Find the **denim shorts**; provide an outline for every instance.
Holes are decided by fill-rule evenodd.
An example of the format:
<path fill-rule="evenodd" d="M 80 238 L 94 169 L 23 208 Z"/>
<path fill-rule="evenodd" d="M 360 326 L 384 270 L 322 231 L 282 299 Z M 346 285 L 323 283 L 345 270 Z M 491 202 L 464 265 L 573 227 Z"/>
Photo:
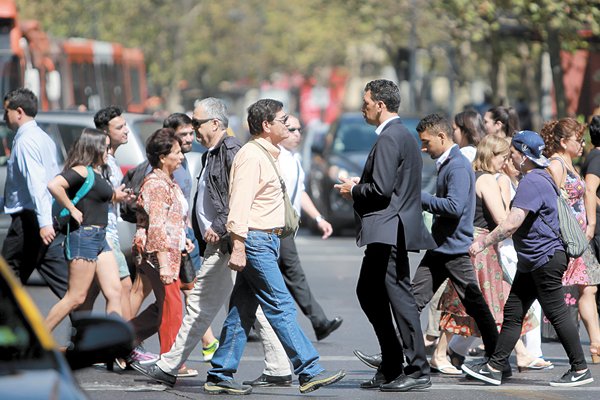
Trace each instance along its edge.
<path fill-rule="evenodd" d="M 105 227 L 89 226 L 85 225 L 79 227 L 77 230 L 70 232 L 65 242 L 65 253 L 67 260 L 82 259 L 88 261 L 97 261 L 98 256 L 102 253 L 112 250 L 109 245 L 106 239 L 106 232 Z"/>

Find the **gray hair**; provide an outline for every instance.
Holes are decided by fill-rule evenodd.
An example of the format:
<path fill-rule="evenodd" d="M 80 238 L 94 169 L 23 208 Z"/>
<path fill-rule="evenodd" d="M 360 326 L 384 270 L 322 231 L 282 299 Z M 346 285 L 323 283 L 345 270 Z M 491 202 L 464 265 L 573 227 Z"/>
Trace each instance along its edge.
<path fill-rule="evenodd" d="M 194 104 L 196 108 L 201 107 L 205 112 L 209 118 L 214 118 L 219 120 L 221 125 L 223 129 L 228 129 L 228 116 L 227 107 L 224 101 L 220 99 L 212 97 L 208 97 L 201 100 L 197 100 Z"/>

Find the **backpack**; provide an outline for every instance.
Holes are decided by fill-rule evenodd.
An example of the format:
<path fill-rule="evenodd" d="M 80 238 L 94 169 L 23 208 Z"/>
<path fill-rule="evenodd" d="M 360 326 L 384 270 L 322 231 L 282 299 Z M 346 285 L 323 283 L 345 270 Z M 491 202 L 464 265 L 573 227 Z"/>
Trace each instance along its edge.
<path fill-rule="evenodd" d="M 123 178 L 122 184 L 125 184 L 125 189 L 131 189 L 132 193 L 137 197 L 139 195 L 140 189 L 145 177 L 151 170 L 149 167 L 149 162 L 146 160 L 127 172 Z M 130 203 L 123 202 L 120 206 L 120 217 L 125 221 L 132 223 L 137 223 L 136 213 L 137 207 L 137 202 L 134 201 Z"/>
<path fill-rule="evenodd" d="M 53 199 L 52 209 L 53 227 L 56 232 L 68 233 L 70 225 L 71 216 L 69 210 L 66 208 L 61 208 L 61 205 Z M 93 186 L 95 181 L 95 175 L 91 166 L 87 166 L 87 176 L 81 187 L 79 188 L 71 202 L 75 205 L 84 197 L 86 196 Z"/>
<path fill-rule="evenodd" d="M 562 242 L 567 256 L 571 258 L 577 258 L 583 255 L 589 245 L 584 232 L 573 214 L 571 208 L 561 194 L 557 186 L 552 181 L 553 187 L 557 195 L 557 207 L 559 223 L 559 230 L 558 232 L 546 221 L 544 217 L 540 214 L 542 221 L 549 226 Z"/>

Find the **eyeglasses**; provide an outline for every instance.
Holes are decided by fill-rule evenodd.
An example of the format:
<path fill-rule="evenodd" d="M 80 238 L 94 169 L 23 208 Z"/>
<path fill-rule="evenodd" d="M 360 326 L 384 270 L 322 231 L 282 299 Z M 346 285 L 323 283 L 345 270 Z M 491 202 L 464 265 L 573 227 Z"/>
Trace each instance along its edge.
<path fill-rule="evenodd" d="M 200 119 L 192 118 L 192 126 L 194 130 L 198 130 L 204 123 L 211 121 L 216 118 L 214 118 Z"/>
<path fill-rule="evenodd" d="M 278 122 L 283 123 L 281 124 L 286 125 L 287 121 L 289 117 L 290 116 L 286 115 L 283 118 L 279 119 L 274 119 L 273 122 L 277 121 Z"/>
<path fill-rule="evenodd" d="M 298 134 L 302 134 L 302 129 L 300 128 L 288 128 L 288 131 L 293 133 L 294 132 L 298 132 Z"/>
<path fill-rule="evenodd" d="M 575 142 L 581 145 L 581 146 L 585 146 L 585 139 L 583 139 L 583 138 L 579 140 L 572 138 L 567 139 Z"/>

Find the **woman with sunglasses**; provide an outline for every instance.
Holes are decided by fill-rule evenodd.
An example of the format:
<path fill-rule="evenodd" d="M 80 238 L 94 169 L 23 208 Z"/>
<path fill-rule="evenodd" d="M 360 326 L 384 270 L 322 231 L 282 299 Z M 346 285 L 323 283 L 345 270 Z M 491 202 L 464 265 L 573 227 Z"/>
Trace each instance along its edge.
<path fill-rule="evenodd" d="M 575 169 L 573 165 L 573 159 L 581 156 L 585 143 L 583 137 L 586 127 L 573 118 L 564 118 L 545 123 L 542 129 L 541 134 L 546 146 L 544 153 L 550 160 L 549 170 L 556 184 L 560 189 L 570 206 L 581 227 L 586 233 L 589 239 L 594 236 L 595 206 L 586 211 L 584 199 L 585 189 L 585 182 Z M 590 351 L 593 363 L 600 363 L 600 328 L 595 296 L 600 278 L 600 266 L 589 248 L 580 258 L 570 259 L 567 269 L 563 277 L 563 285 L 567 286 L 578 285 L 579 297 L 578 309 L 590 338 Z M 587 216 L 590 212 L 594 217 L 589 219 L 592 224 L 587 224 Z"/>

